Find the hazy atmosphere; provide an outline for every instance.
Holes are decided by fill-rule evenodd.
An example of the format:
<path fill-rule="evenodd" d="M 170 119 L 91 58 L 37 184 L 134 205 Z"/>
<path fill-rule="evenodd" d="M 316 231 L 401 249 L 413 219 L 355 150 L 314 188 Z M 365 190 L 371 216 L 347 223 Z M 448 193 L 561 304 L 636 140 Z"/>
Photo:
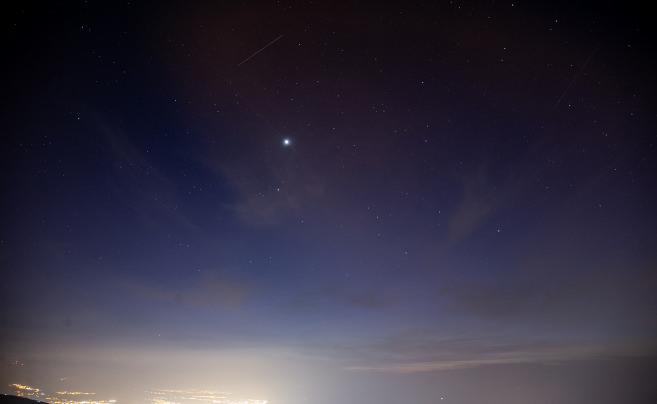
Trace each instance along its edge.
<path fill-rule="evenodd" d="M 657 211 L 657 130 L 654 19 L 646 9 L 619 2 L 389 2 L 70 2 L 16 3 L 2 13 L 5 82 L 2 115 L 0 249 L 0 392 L 56 403 L 393 404 L 657 403 Z"/>

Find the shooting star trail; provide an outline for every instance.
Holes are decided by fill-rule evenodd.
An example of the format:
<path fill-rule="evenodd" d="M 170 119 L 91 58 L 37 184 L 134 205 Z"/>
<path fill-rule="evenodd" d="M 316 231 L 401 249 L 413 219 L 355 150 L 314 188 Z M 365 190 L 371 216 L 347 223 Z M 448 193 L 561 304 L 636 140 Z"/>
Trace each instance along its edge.
<path fill-rule="evenodd" d="M 285 35 L 282 34 L 277 37 L 255 52 L 238 64 L 237 65 L 238 67 L 245 63 L 264 50 L 279 40 Z"/>
<path fill-rule="evenodd" d="M 585 61 L 581 68 L 573 77 L 568 84 L 557 100 L 553 108 L 557 108 L 566 94 L 569 90 L 574 84 L 578 78 L 585 69 L 592 58 L 596 54 L 600 47 L 601 46 L 596 46 L 591 53 Z"/>

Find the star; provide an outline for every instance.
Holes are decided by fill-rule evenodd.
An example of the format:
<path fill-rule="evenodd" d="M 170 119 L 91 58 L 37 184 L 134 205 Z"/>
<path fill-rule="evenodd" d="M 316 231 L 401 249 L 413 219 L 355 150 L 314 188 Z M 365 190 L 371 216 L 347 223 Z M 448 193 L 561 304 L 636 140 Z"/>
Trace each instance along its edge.
<path fill-rule="evenodd" d="M 282 143 L 282 145 L 285 147 L 287 147 L 291 146 L 291 142 L 292 143 L 290 138 L 283 138 Z"/>

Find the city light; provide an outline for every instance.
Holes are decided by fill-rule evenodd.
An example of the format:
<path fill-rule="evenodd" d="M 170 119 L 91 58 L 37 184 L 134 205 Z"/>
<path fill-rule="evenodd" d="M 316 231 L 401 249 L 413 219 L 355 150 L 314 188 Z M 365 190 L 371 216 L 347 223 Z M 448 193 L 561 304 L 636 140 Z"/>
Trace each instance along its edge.
<path fill-rule="evenodd" d="M 194 389 L 187 390 L 179 389 L 155 389 L 153 390 L 146 390 L 144 401 L 151 404 L 175 404 L 198 403 L 227 404 L 268 404 L 268 400 L 258 399 L 249 399 L 234 397 L 231 393 L 208 390 Z M 42 389 L 19 383 L 9 384 L 16 396 L 36 399 L 40 401 L 44 401 L 50 404 L 112 404 L 120 402 L 116 399 L 100 399 L 90 398 L 97 395 L 93 392 L 73 391 L 64 390 L 51 393 L 45 393 Z"/>

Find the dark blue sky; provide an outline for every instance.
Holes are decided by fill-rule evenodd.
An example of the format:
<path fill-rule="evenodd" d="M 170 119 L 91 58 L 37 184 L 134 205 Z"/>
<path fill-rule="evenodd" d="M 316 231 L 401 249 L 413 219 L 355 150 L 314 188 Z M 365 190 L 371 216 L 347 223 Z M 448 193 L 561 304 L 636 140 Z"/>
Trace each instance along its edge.
<path fill-rule="evenodd" d="M 72 3 L 15 7 L 3 19 L 5 56 L 2 165 L 1 302 L 0 381 L 42 387 L 49 391 L 92 390 L 125 403 L 142 402 L 145 389 L 219 389 L 275 403 L 473 403 L 571 403 L 652 402 L 657 395 L 648 382 L 655 369 L 657 152 L 653 29 L 644 9 L 605 3 L 533 5 L 520 2 L 463 2 L 341 6 L 294 2 L 228 3 Z"/>

